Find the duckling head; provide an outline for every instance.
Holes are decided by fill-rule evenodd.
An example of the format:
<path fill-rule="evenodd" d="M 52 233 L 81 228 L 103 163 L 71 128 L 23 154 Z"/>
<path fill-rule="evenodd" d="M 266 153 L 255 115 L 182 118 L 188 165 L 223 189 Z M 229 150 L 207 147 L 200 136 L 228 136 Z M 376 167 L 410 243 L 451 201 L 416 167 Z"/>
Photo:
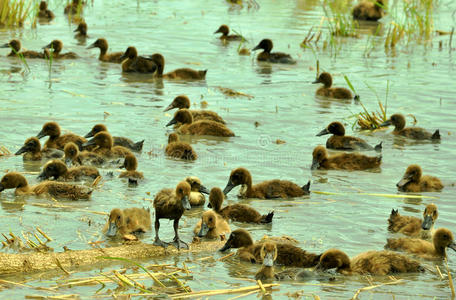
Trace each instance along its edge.
<path fill-rule="evenodd" d="M 51 178 L 56 179 L 65 174 L 68 170 L 67 166 L 61 161 L 59 160 L 53 160 L 49 162 L 43 167 L 43 171 L 39 174 L 38 179 L 41 180 L 45 180 Z"/>
<path fill-rule="evenodd" d="M 121 209 L 116 208 L 112 210 L 111 210 L 108 221 L 109 225 L 108 229 L 106 233 L 107 236 L 112 237 L 116 236 L 117 232 L 125 223 L 125 218 L 123 213 Z"/>
<path fill-rule="evenodd" d="M 113 147 L 113 141 L 112 137 L 108 132 L 104 131 L 98 133 L 91 139 L 82 145 L 82 147 L 88 147 L 86 146 L 96 145 L 101 148 L 107 148 L 109 149 Z"/>
<path fill-rule="evenodd" d="M 40 3 L 39 10 L 40 10 L 42 11 L 47 9 L 47 2 L 45 1 L 41 1 Z"/>
<path fill-rule="evenodd" d="M 314 148 L 312 156 L 313 156 L 311 168 L 311 170 L 315 170 L 315 169 L 319 168 L 320 164 L 326 160 L 328 155 L 325 147 L 320 145 Z"/>
<path fill-rule="evenodd" d="M 160 76 L 162 74 L 164 69 L 165 63 L 165 61 L 164 56 L 159 53 L 155 53 L 149 58 L 156 64 L 157 68 L 157 72 Z"/>
<path fill-rule="evenodd" d="M 320 136 L 328 134 L 333 134 L 339 136 L 344 136 L 345 134 L 345 130 L 343 124 L 339 122 L 332 122 L 324 129 L 315 136 Z"/>
<path fill-rule="evenodd" d="M 430 230 L 438 217 L 438 215 L 437 206 L 433 203 L 427 205 L 424 211 L 423 216 L 422 229 L 425 230 Z"/>
<path fill-rule="evenodd" d="M 99 38 L 93 43 L 87 47 L 87 49 L 98 48 L 102 51 L 107 51 L 108 49 L 108 44 L 107 40 L 103 38 Z"/>
<path fill-rule="evenodd" d="M 414 182 L 419 182 L 420 179 L 422 175 L 422 171 L 420 166 L 415 164 L 413 164 L 408 167 L 405 173 L 402 178 L 396 185 L 398 188 L 402 188 L 409 183 Z"/>
<path fill-rule="evenodd" d="M 252 51 L 255 51 L 263 48 L 264 52 L 270 53 L 273 47 L 273 44 L 271 40 L 269 39 L 263 39 L 257 46 L 252 49 Z"/>
<path fill-rule="evenodd" d="M 402 130 L 405 126 L 406 123 L 405 118 L 402 114 L 393 114 L 389 119 L 379 125 L 380 127 L 384 127 L 392 125 L 396 127 L 394 128 L 397 130 Z"/>
<path fill-rule="evenodd" d="M 222 33 L 223 36 L 227 36 L 229 33 L 229 27 L 226 25 L 224 24 L 220 26 L 217 30 L 217 31 L 213 32 L 215 33 L 213 34 Z"/>
<path fill-rule="evenodd" d="M 95 124 L 89 133 L 88 133 L 83 137 L 88 138 L 92 137 L 98 133 L 103 131 L 108 132 L 107 127 L 103 124 L 96 124 L 96 126 Z"/>
<path fill-rule="evenodd" d="M 69 142 L 65 144 L 64 149 L 65 162 L 67 165 L 71 165 L 72 160 L 78 156 L 79 152 L 78 146 L 74 143 L 73 142 Z"/>
<path fill-rule="evenodd" d="M 189 109 L 190 107 L 190 102 L 189 98 L 185 95 L 180 95 L 176 97 L 175 97 L 173 101 L 164 111 L 168 111 L 175 108 L 184 109 L 182 108 Z"/>
<path fill-rule="evenodd" d="M 246 247 L 252 245 L 253 245 L 253 240 L 250 234 L 247 230 L 243 229 L 237 229 L 233 231 L 232 231 L 226 243 L 225 244 L 219 251 L 223 252 L 231 248 L 237 248 Z"/>
<path fill-rule="evenodd" d="M 323 83 L 325 88 L 330 88 L 332 84 L 332 76 L 327 72 L 322 72 L 317 79 L 313 82 L 311 83 L 315 84 L 319 83 Z"/>
<path fill-rule="evenodd" d="M 171 133 L 170 135 L 169 133 L 168 140 L 168 144 L 174 143 L 175 142 L 179 142 L 179 136 L 175 133 Z"/>
<path fill-rule="evenodd" d="M 28 184 L 24 176 L 21 174 L 17 172 L 12 172 L 5 174 L 0 181 L 0 192 L 6 189 L 11 189 L 23 187 L 27 186 Z"/>
<path fill-rule="evenodd" d="M 56 137 L 60 136 L 60 132 L 61 133 L 59 125 L 55 122 L 48 122 L 44 124 L 41 131 L 40 131 L 36 137 L 39 139 L 40 139 L 46 136 L 52 137 Z"/>
<path fill-rule="evenodd" d="M 251 186 L 252 182 L 251 174 L 250 173 L 247 169 L 241 167 L 236 169 L 235 169 L 231 172 L 228 183 L 227 184 L 223 191 L 223 192 L 226 196 L 235 186 L 242 185 L 246 184 L 250 186 Z"/>
<path fill-rule="evenodd" d="M 187 109 L 179 109 L 175 114 L 172 120 L 167 123 L 166 126 L 170 126 L 174 124 L 180 123 L 185 124 L 191 124 L 193 121 L 193 117 L 189 110 Z"/>
<path fill-rule="evenodd" d="M 212 188 L 209 195 L 209 199 L 208 208 L 212 208 L 216 211 L 218 211 L 220 210 L 224 199 L 224 195 L 221 189 L 217 187 L 213 187 L 215 188 Z"/>
<path fill-rule="evenodd" d="M 202 237 L 206 236 L 208 232 L 216 227 L 216 220 L 217 222 L 216 214 L 211 210 L 207 210 L 209 211 L 205 211 L 202 215 L 202 219 L 201 228 L 198 234 L 198 237 Z"/>
<path fill-rule="evenodd" d="M 11 48 L 15 53 L 19 52 L 21 48 L 21 44 L 19 40 L 15 39 L 14 39 L 7 43 L 2 45 L 1 48 Z"/>
<path fill-rule="evenodd" d="M 198 177 L 194 176 L 188 176 L 190 177 L 186 177 L 185 181 L 190 184 L 192 193 L 193 192 L 198 192 L 208 194 L 210 193 L 208 189 L 203 185 L 202 185 L 201 181 Z"/>
<path fill-rule="evenodd" d="M 42 48 L 45 49 L 52 49 L 55 54 L 56 54 L 60 53 L 63 48 L 63 44 L 62 41 L 58 40 L 53 40 L 52 42 Z"/>
<path fill-rule="evenodd" d="M 178 200 L 181 200 L 181 203 L 184 209 L 186 210 L 190 210 L 191 208 L 190 202 L 189 201 L 191 189 L 191 186 L 185 181 L 181 181 L 176 187 L 176 188 L 175 192 Z"/>
<path fill-rule="evenodd" d="M 135 171 L 137 168 L 138 163 L 136 158 L 135 155 L 131 154 L 127 154 L 125 157 L 123 165 L 119 168 L 124 168 L 128 171 Z"/>
<path fill-rule="evenodd" d="M 345 269 L 350 268 L 350 260 L 348 256 L 343 252 L 337 249 L 329 249 L 322 254 L 319 262 L 315 268 L 316 270 L 320 270 L 323 271 L 331 269 L 336 268 L 336 271 L 341 269 Z"/>
<path fill-rule="evenodd" d="M 271 267 L 274 265 L 274 261 L 276 260 L 278 251 L 277 248 L 276 244 L 271 242 L 265 242 L 262 246 L 260 250 L 260 257 L 262 258 L 264 266 Z"/>
<path fill-rule="evenodd" d="M 131 59 L 135 59 L 138 55 L 137 50 L 135 47 L 131 46 L 129 46 L 124 53 L 120 58 L 122 60 L 123 60 L 127 58 Z"/>
<path fill-rule="evenodd" d="M 74 31 L 74 32 L 78 32 L 82 35 L 86 36 L 87 34 L 87 25 L 85 21 L 82 21 Z"/>
<path fill-rule="evenodd" d="M 456 243 L 454 242 L 454 238 L 452 232 L 449 230 L 445 228 L 440 228 L 434 233 L 433 238 L 433 243 L 437 252 L 445 254 L 446 253 L 445 251 L 446 247 L 450 248 L 456 251 Z"/>
<path fill-rule="evenodd" d="M 19 155 L 23 153 L 29 152 L 33 153 L 37 153 L 41 151 L 41 145 L 38 138 L 34 137 L 30 137 L 25 141 L 23 146 L 15 153 L 15 155 Z"/>

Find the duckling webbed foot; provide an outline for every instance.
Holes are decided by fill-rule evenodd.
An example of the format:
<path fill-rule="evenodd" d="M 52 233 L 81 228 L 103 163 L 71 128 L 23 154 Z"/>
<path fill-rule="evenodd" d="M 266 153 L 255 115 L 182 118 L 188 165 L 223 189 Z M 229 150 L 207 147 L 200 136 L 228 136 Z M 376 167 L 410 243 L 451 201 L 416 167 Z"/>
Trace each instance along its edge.
<path fill-rule="evenodd" d="M 183 249 L 187 249 L 188 251 L 189 247 L 188 244 L 184 242 L 177 237 L 175 237 L 173 241 L 173 242 L 170 243 L 170 244 L 175 246 L 178 250 Z"/>
<path fill-rule="evenodd" d="M 158 246 L 162 246 L 160 247 L 166 248 L 168 247 L 170 243 L 163 242 L 163 241 L 158 238 L 157 237 L 154 241 L 153 245 Z"/>

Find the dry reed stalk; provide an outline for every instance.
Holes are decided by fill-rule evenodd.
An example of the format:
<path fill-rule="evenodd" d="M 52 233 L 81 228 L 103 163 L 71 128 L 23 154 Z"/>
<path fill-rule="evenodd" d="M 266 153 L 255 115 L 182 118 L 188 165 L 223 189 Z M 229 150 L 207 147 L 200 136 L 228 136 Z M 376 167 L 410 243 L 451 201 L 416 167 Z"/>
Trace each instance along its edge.
<path fill-rule="evenodd" d="M 182 293 L 171 295 L 169 296 L 172 298 L 191 298 L 195 297 L 212 296 L 225 294 L 240 293 L 252 291 L 259 291 L 260 289 L 258 285 L 254 285 L 256 286 L 252 286 L 234 289 L 214 290 L 210 290 L 200 291 L 188 293 Z M 265 288 L 270 288 L 278 286 L 281 286 L 278 284 L 267 284 L 262 286 Z"/>
<path fill-rule="evenodd" d="M 366 291 L 380 287 L 387 285 L 393 285 L 398 284 L 404 282 L 403 278 L 395 281 L 381 284 L 368 286 L 366 287 L 361 288 L 357 290 L 357 291 L 351 299 L 353 300 L 358 299 L 359 294 L 364 291 Z"/>
<path fill-rule="evenodd" d="M 447 258 L 445 258 L 445 265 L 447 269 L 448 277 L 449 281 L 449 285 L 451 290 L 452 299 L 454 299 L 456 295 L 453 281 L 452 276 L 450 270 L 448 266 Z"/>

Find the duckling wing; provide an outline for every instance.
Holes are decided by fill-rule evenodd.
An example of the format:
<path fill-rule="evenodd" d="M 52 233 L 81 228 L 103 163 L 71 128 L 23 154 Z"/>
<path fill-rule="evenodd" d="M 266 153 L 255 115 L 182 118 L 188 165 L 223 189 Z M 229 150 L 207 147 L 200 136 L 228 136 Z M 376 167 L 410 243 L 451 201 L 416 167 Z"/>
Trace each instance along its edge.
<path fill-rule="evenodd" d="M 216 112 L 204 110 L 190 110 L 191 113 L 193 117 L 194 121 L 205 120 L 209 120 L 223 124 L 226 124 L 222 117 L 219 116 Z"/>
<path fill-rule="evenodd" d="M 273 63 L 291 64 L 295 64 L 296 62 L 290 55 L 285 53 L 279 52 L 274 52 L 269 54 L 269 61 Z"/>
<path fill-rule="evenodd" d="M 86 186 L 69 184 L 61 182 L 44 182 L 34 187 L 34 193 L 39 194 L 47 193 L 52 196 L 62 198 L 67 198 L 72 200 L 87 199 L 91 196 L 92 190 Z"/>
<path fill-rule="evenodd" d="M 355 137 L 349 136 L 345 136 L 345 137 L 343 140 L 343 145 L 344 149 L 349 150 L 373 150 L 374 148 L 368 144 L 362 139 Z"/>
<path fill-rule="evenodd" d="M 64 152 L 61 150 L 52 148 L 48 148 L 44 150 L 43 149 L 42 153 L 45 157 L 46 158 L 52 159 L 55 158 L 61 158 L 64 156 Z"/>
<path fill-rule="evenodd" d="M 150 230 L 151 226 L 150 211 L 142 208 L 128 208 L 123 210 L 126 220 L 127 227 L 130 233 L 146 232 Z"/>
<path fill-rule="evenodd" d="M 415 127 L 411 127 L 409 128 L 405 128 L 398 133 L 401 133 L 399 134 L 408 138 L 420 140 L 427 139 L 431 139 L 432 135 L 431 133 L 426 130 L 422 128 Z"/>

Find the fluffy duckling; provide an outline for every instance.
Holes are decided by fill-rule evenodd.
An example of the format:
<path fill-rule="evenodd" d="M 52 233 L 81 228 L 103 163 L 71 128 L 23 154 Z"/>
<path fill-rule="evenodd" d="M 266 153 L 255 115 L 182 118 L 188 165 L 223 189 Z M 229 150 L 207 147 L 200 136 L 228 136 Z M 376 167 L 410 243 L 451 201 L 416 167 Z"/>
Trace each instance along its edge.
<path fill-rule="evenodd" d="M 131 180 L 135 180 L 142 179 L 144 178 L 143 174 L 144 173 L 136 171 L 138 163 L 136 158 L 135 155 L 131 154 L 127 154 L 125 157 L 123 165 L 120 167 L 126 169 L 126 171 L 122 172 L 119 176 L 119 178 L 128 178 Z"/>
<path fill-rule="evenodd" d="M 87 32 L 88 28 L 86 23 L 87 22 L 83 21 L 79 23 L 77 28 L 73 31 L 78 33 L 73 37 L 81 39 L 82 38 L 87 38 Z"/>
<path fill-rule="evenodd" d="M 263 262 L 263 264 L 260 270 L 256 273 L 255 278 L 257 280 L 265 280 L 272 279 L 275 277 L 274 270 L 273 266 L 276 259 L 277 259 L 277 255 L 278 251 L 276 246 L 275 243 L 267 242 L 261 246 L 260 252 L 260 256 Z"/>
<path fill-rule="evenodd" d="M 396 185 L 399 191 L 408 192 L 416 192 L 414 193 L 423 192 L 430 192 L 441 191 L 444 187 L 439 178 L 433 176 L 427 175 L 422 175 L 422 171 L 420 165 L 413 164 L 408 167 L 405 173 L 400 181 Z"/>
<path fill-rule="evenodd" d="M 224 41 L 233 41 L 242 40 L 242 36 L 237 34 L 229 35 L 229 31 L 230 31 L 229 27 L 226 25 L 221 25 L 214 33 L 214 34 L 221 33 L 220 39 Z"/>
<path fill-rule="evenodd" d="M 10 43 L 3 44 L 0 48 L 11 48 L 11 52 L 6 56 L 10 57 L 14 57 L 22 55 L 25 58 L 44 58 L 44 53 L 40 53 L 35 51 L 20 51 L 21 47 L 21 44 L 19 40 L 15 39 L 8 42 Z"/>
<path fill-rule="evenodd" d="M 336 272 L 346 275 L 356 274 L 369 275 L 391 275 L 401 273 L 424 272 L 424 269 L 419 262 L 404 255 L 389 251 L 370 251 L 364 252 L 351 259 L 343 252 L 337 249 L 331 249 L 326 251 L 321 255 L 320 260 L 315 269 L 324 271 L 331 269 L 336 269 Z"/>
<path fill-rule="evenodd" d="M 52 55 L 53 60 L 54 59 L 76 59 L 80 57 L 75 53 L 74 52 L 60 53 L 63 49 L 63 45 L 62 41 L 58 40 L 53 40 L 52 42 L 45 46 L 43 48 L 48 50 L 45 55 L 45 56 Z M 52 50 L 52 52 L 51 53 L 48 49 Z"/>
<path fill-rule="evenodd" d="M 345 150 L 374 150 L 380 151 L 382 148 L 382 142 L 374 147 L 370 146 L 367 142 L 360 138 L 345 135 L 345 129 L 342 123 L 338 122 L 331 122 L 326 128 L 319 132 L 316 136 L 321 136 L 329 134 L 333 134 L 326 142 L 326 148 L 330 149 Z"/>
<path fill-rule="evenodd" d="M 164 110 L 165 112 L 171 110 L 175 108 L 182 109 L 189 109 L 189 111 L 192 115 L 194 121 L 206 120 L 210 120 L 216 122 L 224 124 L 226 124 L 222 117 L 221 117 L 216 113 L 212 111 L 206 110 L 190 110 L 190 101 L 188 97 L 184 95 L 180 95 L 176 97 L 175 97 L 172 103 Z"/>
<path fill-rule="evenodd" d="M 292 57 L 288 54 L 280 52 L 271 52 L 273 45 L 272 41 L 269 39 L 263 39 L 257 46 L 252 49 L 252 51 L 255 51 L 260 49 L 264 50 L 257 57 L 258 62 L 259 61 L 264 61 L 272 63 L 293 64 L 297 63 L 296 62 L 296 61 L 292 59 Z"/>
<path fill-rule="evenodd" d="M 86 199 L 90 197 L 92 190 L 86 186 L 70 184 L 62 182 L 45 181 L 33 186 L 29 186 L 27 181 L 23 175 L 17 172 L 10 172 L 3 176 L 0 182 L 0 192 L 6 189 L 15 189 L 15 195 L 47 195 L 59 198 L 65 198 L 73 200 Z"/>
<path fill-rule="evenodd" d="M 38 177 L 39 180 L 47 180 L 51 178 L 58 181 L 81 181 L 87 179 L 94 180 L 100 175 L 96 167 L 90 166 L 81 166 L 75 167 L 68 169 L 66 165 L 60 160 L 53 160 L 45 164 L 42 171 Z"/>
<path fill-rule="evenodd" d="M 325 147 L 321 146 L 317 146 L 313 152 L 313 158 L 311 168 L 313 170 L 317 169 L 334 170 L 364 170 L 369 169 L 376 168 L 380 167 L 382 156 L 372 157 L 356 153 L 346 153 L 336 154 L 329 157 Z"/>
<path fill-rule="evenodd" d="M 345 88 L 341 88 L 337 87 L 331 88 L 332 84 L 332 77 L 330 73 L 324 72 L 319 75 L 319 77 L 313 82 L 312 83 L 314 84 L 321 83 L 324 85 L 316 90 L 316 95 L 337 99 L 352 99 L 354 98 L 350 90 L 349 90 Z"/>
<path fill-rule="evenodd" d="M 115 146 L 122 146 L 129 149 L 133 151 L 139 152 L 141 151 L 143 146 L 144 140 L 136 142 L 136 143 L 131 140 L 131 139 L 124 137 L 120 137 L 114 136 L 112 137 L 114 145 Z M 94 136 L 98 133 L 103 131 L 108 132 L 107 127 L 103 124 L 98 124 L 94 125 L 90 132 L 85 135 L 85 138 L 89 138 Z"/>
<path fill-rule="evenodd" d="M 357 20 L 376 21 L 380 19 L 384 16 L 384 9 L 383 11 L 384 4 L 383 0 L 377 0 L 373 2 L 367 1 L 364 0 L 358 4 L 353 8 L 352 13 L 353 18 Z"/>
<path fill-rule="evenodd" d="M 212 121 L 207 120 L 193 121 L 192 115 L 188 109 L 179 109 L 175 114 L 173 118 L 166 126 L 170 126 L 174 124 L 180 123 L 182 124 L 176 131 L 181 134 L 198 135 L 206 135 L 226 137 L 230 137 L 234 136 L 234 132 L 233 132 L 223 124 Z"/>
<path fill-rule="evenodd" d="M 52 11 L 48 9 L 47 2 L 45 1 L 41 1 L 40 4 L 38 14 L 37 13 L 38 18 L 48 20 L 48 21 L 52 20 L 55 16 Z"/>
<path fill-rule="evenodd" d="M 191 191 L 189 201 L 191 206 L 200 206 L 204 204 L 205 202 L 205 198 L 203 194 L 203 193 L 208 194 L 209 194 L 209 192 L 207 188 L 203 185 L 202 186 L 201 180 L 197 177 L 193 176 L 185 177 L 185 181 L 190 184 L 191 188 Z"/>
<path fill-rule="evenodd" d="M 83 7 L 83 2 L 80 1 L 82 0 L 72 0 L 72 2 L 66 5 L 66 6 L 64 9 L 64 14 L 73 14 L 82 13 Z"/>
<path fill-rule="evenodd" d="M 238 204 L 229 205 L 223 208 L 222 207 L 224 195 L 221 189 L 217 187 L 211 189 L 209 196 L 209 202 L 208 207 L 213 209 L 217 213 L 226 219 L 230 219 L 234 221 L 240 222 L 255 223 L 259 224 L 262 223 L 271 223 L 273 218 L 274 212 L 271 212 L 266 215 L 262 215 L 257 211 L 253 208 L 248 205 L 242 204 L 236 203 Z"/>
<path fill-rule="evenodd" d="M 175 80 L 205 80 L 207 70 L 195 70 L 188 68 L 180 68 L 164 74 L 163 73 L 165 65 L 165 59 L 161 54 L 157 53 L 151 56 L 151 58 L 155 63 L 157 67 L 157 71 L 156 76 L 160 78 Z"/>
<path fill-rule="evenodd" d="M 433 203 L 427 205 L 423 213 L 423 221 L 422 219 L 410 216 L 403 216 L 399 214 L 398 210 L 393 209 L 388 220 L 388 230 L 392 232 L 399 232 L 408 236 L 414 237 L 418 237 L 422 239 L 430 239 L 434 230 L 434 224 L 438 216 L 437 206 Z"/>
<path fill-rule="evenodd" d="M 456 244 L 453 235 L 451 231 L 445 228 L 440 228 L 434 232 L 432 243 L 428 241 L 420 239 L 409 238 L 387 239 L 387 243 L 384 247 L 387 249 L 403 251 L 413 254 L 417 255 L 425 259 L 429 259 L 442 258 L 446 257 L 446 247 L 450 248 L 456 251 Z"/>
<path fill-rule="evenodd" d="M 122 236 L 128 234 L 132 234 L 143 233 L 151 230 L 151 225 L 150 210 L 142 208 L 132 208 L 122 209 L 116 208 L 111 210 L 108 220 L 103 229 L 103 233 L 110 237 L 118 235 Z"/>
<path fill-rule="evenodd" d="M 196 160 L 198 156 L 191 145 L 185 142 L 180 142 L 179 137 L 176 133 L 171 133 L 168 137 L 168 145 L 166 146 L 165 151 L 166 155 L 172 157 L 185 160 Z"/>
<path fill-rule="evenodd" d="M 66 143 L 71 142 L 75 143 L 79 147 L 88 140 L 80 136 L 76 135 L 72 133 L 69 133 L 62 135 L 61 134 L 60 126 L 55 122 L 48 122 L 43 125 L 42 129 L 36 137 L 40 139 L 46 136 L 49 136 L 49 138 L 44 145 L 44 148 L 53 148 L 63 150 Z"/>
<path fill-rule="evenodd" d="M 65 144 L 64 151 L 64 160 L 67 166 L 76 165 L 88 165 L 101 166 L 106 163 L 105 159 L 97 153 L 86 151 L 79 152 L 79 148 L 74 142 L 69 142 Z"/>
<path fill-rule="evenodd" d="M 188 245 L 179 238 L 178 231 L 179 220 L 183 214 L 184 210 L 189 210 L 191 207 L 189 201 L 191 190 L 190 186 L 187 182 L 183 181 L 176 186 L 175 190 L 171 189 L 163 189 L 154 197 L 155 219 L 155 236 L 154 245 L 165 247 L 169 244 L 160 240 L 159 235 L 160 219 L 165 219 L 174 220 L 173 224 L 175 235 L 172 244 L 178 249 L 183 248 L 188 250 Z"/>
<path fill-rule="evenodd" d="M 100 54 L 98 59 L 101 61 L 105 62 L 118 63 L 122 63 L 122 59 L 121 58 L 124 53 L 125 52 L 113 52 L 108 54 L 107 51 L 109 47 L 108 44 L 107 40 L 103 38 L 99 38 L 93 43 L 87 47 L 87 49 L 98 48 L 100 49 Z"/>
<path fill-rule="evenodd" d="M 248 261 L 254 263 L 262 263 L 262 258 L 260 253 L 263 243 L 254 243 L 248 231 L 242 229 L 238 229 L 231 232 L 230 237 L 220 251 L 225 251 L 231 248 L 239 248 L 237 254 L 241 260 Z M 277 258 L 276 260 L 277 264 L 287 266 L 307 268 L 316 266 L 320 259 L 320 255 L 313 254 L 293 245 L 277 243 L 276 245 L 277 249 Z"/>
<path fill-rule="evenodd" d="M 135 47 L 130 46 L 126 50 L 123 55 L 119 58 L 122 62 L 122 72 L 143 73 L 153 73 L 157 71 L 157 66 L 152 59 L 147 57 L 139 56 Z"/>
<path fill-rule="evenodd" d="M 63 157 L 63 153 L 61 150 L 55 149 L 50 148 L 42 150 L 41 145 L 38 138 L 34 137 L 30 137 L 25 141 L 23 146 L 14 154 L 19 155 L 24 153 L 23 158 L 24 161 L 38 161 L 42 159 L 48 159 L 59 158 Z"/>
<path fill-rule="evenodd" d="M 405 127 L 406 122 L 405 117 L 401 114 L 393 114 L 388 120 L 380 124 L 381 127 L 389 126 L 390 125 L 394 125 L 395 127 L 393 134 L 403 136 L 411 139 L 420 140 L 441 140 L 440 134 L 438 129 L 433 133 L 429 132 L 423 128 L 415 127 Z"/>
<path fill-rule="evenodd" d="M 224 238 L 225 234 L 229 234 L 231 231 L 230 227 L 224 218 L 218 215 L 212 211 L 208 210 L 203 213 L 201 218 L 196 225 L 194 229 L 194 234 L 199 237 L 205 237 L 209 239 L 216 239 L 223 236 L 222 241 Z"/>
<path fill-rule="evenodd" d="M 111 158 L 119 158 L 124 157 L 129 154 L 132 154 L 130 150 L 124 147 L 120 146 L 114 146 L 112 137 L 107 131 L 103 131 L 98 133 L 91 139 L 82 145 L 84 147 L 95 145 L 98 146 L 92 151 L 104 157 Z"/>
<path fill-rule="evenodd" d="M 238 197 L 243 198 L 248 198 L 271 199 L 280 198 L 284 199 L 294 197 L 299 197 L 310 194 L 310 181 L 302 187 L 290 181 L 284 180 L 272 180 L 264 181 L 258 184 L 252 185 L 252 178 L 250 172 L 243 167 L 232 170 L 227 184 L 223 191 L 226 196 L 235 186 L 241 185 L 240 193 Z"/>

